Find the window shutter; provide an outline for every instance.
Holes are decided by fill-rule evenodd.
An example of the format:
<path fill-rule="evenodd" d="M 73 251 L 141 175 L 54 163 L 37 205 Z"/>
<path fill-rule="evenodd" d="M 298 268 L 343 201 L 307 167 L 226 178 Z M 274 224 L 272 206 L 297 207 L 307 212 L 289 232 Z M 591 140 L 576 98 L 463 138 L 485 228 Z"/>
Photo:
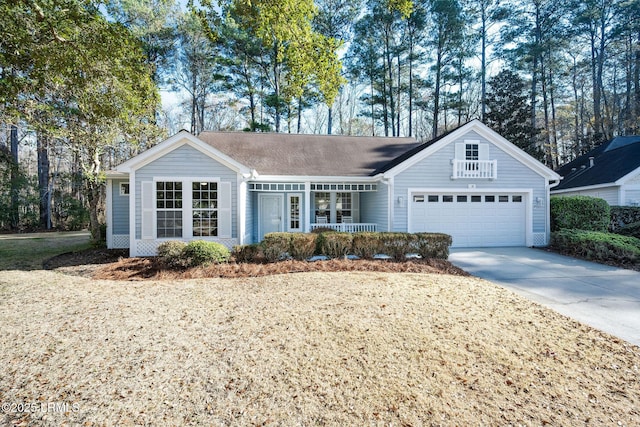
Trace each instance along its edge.
<path fill-rule="evenodd" d="M 455 146 L 455 159 L 460 160 L 465 160 L 465 143 L 456 143 Z"/>
<path fill-rule="evenodd" d="M 489 145 L 487 144 L 479 144 L 479 160 L 489 160 Z"/>
<path fill-rule="evenodd" d="M 218 194 L 218 237 L 223 238 L 232 238 L 232 199 L 231 182 L 220 182 L 218 186 L 219 189 Z"/>
<path fill-rule="evenodd" d="M 151 181 L 146 181 L 141 183 L 141 239 L 155 239 L 154 208 L 154 183 Z"/>

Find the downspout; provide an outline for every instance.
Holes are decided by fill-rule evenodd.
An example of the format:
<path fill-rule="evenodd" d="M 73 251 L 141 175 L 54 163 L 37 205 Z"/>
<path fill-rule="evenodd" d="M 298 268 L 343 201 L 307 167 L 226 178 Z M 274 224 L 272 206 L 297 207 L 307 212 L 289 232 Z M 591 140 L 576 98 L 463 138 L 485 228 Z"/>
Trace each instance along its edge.
<path fill-rule="evenodd" d="M 551 223 L 550 210 L 550 189 L 555 187 L 559 185 L 563 177 L 560 177 L 560 179 L 548 181 L 547 182 L 546 190 L 548 203 L 546 205 L 546 213 L 545 213 L 547 221 L 546 222 L 546 245 L 548 246 L 550 242 L 551 226 L 550 221 Z"/>

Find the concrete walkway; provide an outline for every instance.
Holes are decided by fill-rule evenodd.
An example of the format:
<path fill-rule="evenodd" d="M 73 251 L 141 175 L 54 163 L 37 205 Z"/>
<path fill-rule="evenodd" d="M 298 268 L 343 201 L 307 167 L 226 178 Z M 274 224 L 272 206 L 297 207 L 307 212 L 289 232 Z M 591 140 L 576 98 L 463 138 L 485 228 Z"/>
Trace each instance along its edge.
<path fill-rule="evenodd" d="M 511 290 L 531 300 L 553 309 L 562 314 L 623 339 L 635 345 L 640 345 L 640 272 L 616 268 L 564 256 L 538 249 L 519 248 L 468 248 L 452 249 L 449 261 L 473 275 L 491 281 Z"/>

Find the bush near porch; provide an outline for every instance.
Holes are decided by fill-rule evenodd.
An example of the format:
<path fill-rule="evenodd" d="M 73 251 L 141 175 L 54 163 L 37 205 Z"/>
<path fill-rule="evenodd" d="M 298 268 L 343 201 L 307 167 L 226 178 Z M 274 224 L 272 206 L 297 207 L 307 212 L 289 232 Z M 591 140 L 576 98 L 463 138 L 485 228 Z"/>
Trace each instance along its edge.
<path fill-rule="evenodd" d="M 640 269 L 640 240 L 635 233 L 640 232 L 640 224 L 636 225 L 632 224 L 620 228 L 619 224 L 622 218 L 633 218 L 635 213 L 634 208 L 628 209 L 621 207 L 611 207 L 602 199 L 584 196 L 566 196 L 562 197 L 554 196 L 551 200 L 551 248 L 565 254 L 589 260 L 631 268 Z M 616 223 L 618 228 L 614 227 Z"/>
<path fill-rule="evenodd" d="M 237 262 L 255 262 L 263 259 L 268 262 L 275 262 L 279 260 L 290 258 L 301 260 L 309 259 L 314 255 L 325 256 L 329 258 L 342 258 L 350 254 L 365 259 L 371 259 L 376 255 L 386 255 L 398 261 L 404 260 L 409 254 L 417 254 L 424 258 L 448 259 L 449 249 L 452 242 L 451 236 L 441 233 L 414 233 L 374 232 L 347 233 L 331 231 L 316 233 L 291 233 L 283 232 L 267 234 L 260 244 L 236 246 L 232 252 Z"/>

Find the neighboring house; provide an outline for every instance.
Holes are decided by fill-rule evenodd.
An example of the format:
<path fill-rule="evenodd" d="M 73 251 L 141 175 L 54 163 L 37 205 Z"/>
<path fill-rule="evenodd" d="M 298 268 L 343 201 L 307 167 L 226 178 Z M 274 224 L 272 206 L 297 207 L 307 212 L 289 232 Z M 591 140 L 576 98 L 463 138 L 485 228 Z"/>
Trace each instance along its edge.
<path fill-rule="evenodd" d="M 157 247 L 162 241 L 203 239 L 221 242 L 228 246 L 258 242 L 268 233 L 279 231 L 308 232 L 321 226 L 349 232 L 364 231 L 441 232 L 453 235 L 453 247 L 496 246 L 545 246 L 549 236 L 549 190 L 560 179 L 558 175 L 478 121 L 473 121 L 432 141 L 421 144 L 412 139 L 281 134 L 203 132 L 197 137 L 182 131 L 117 167 L 107 175 L 107 243 L 109 248 L 130 248 L 131 256 L 155 255 Z"/>
<path fill-rule="evenodd" d="M 615 138 L 597 147 L 588 153 L 564 165 L 557 171 L 563 178 L 560 184 L 550 192 L 554 195 L 583 195 L 602 198 L 611 205 L 626 206 L 640 206 L 640 136 L 625 136 Z"/>

